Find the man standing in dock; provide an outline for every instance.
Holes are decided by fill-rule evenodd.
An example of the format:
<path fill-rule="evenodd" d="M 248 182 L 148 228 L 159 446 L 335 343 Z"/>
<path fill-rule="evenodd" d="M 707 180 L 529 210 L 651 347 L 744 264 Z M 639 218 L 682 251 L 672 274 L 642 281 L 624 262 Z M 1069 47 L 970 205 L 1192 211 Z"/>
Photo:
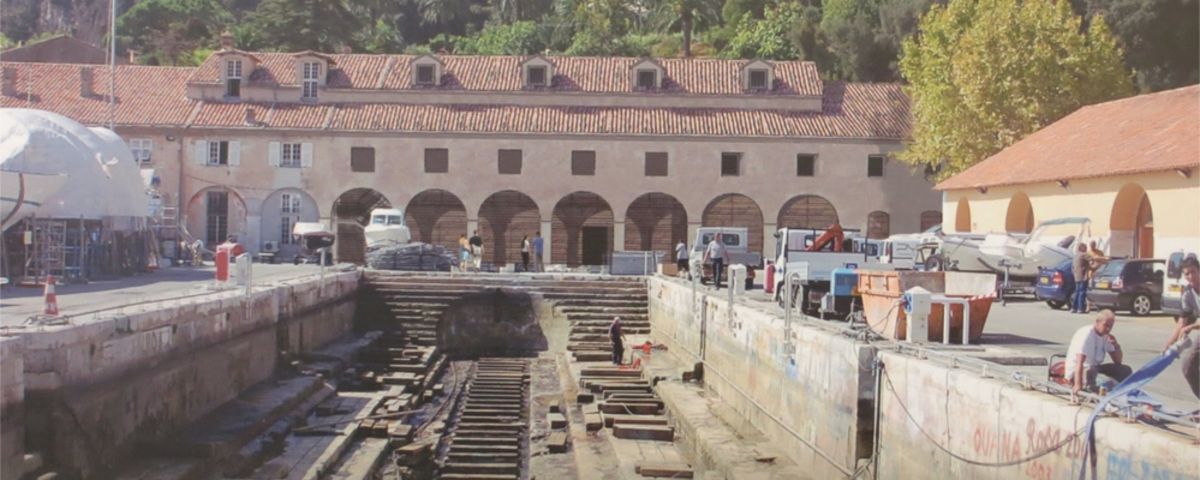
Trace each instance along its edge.
<path fill-rule="evenodd" d="M 609 331 L 609 335 L 612 345 L 612 363 L 615 365 L 619 365 L 622 363 L 624 350 L 623 345 L 623 337 L 620 317 L 616 316 L 610 326 Z"/>
<path fill-rule="evenodd" d="M 707 262 L 711 261 L 713 273 L 713 282 L 714 288 L 719 290 L 726 256 L 726 250 L 722 242 L 722 235 L 718 232 L 713 238 L 706 247 L 704 260 Z"/>
<path fill-rule="evenodd" d="M 1093 324 L 1082 327 L 1074 334 L 1069 345 L 1066 362 L 1066 378 L 1071 380 L 1073 401 L 1080 390 L 1095 390 L 1097 386 L 1096 378 L 1099 373 L 1109 377 L 1119 383 L 1132 374 L 1132 368 L 1123 364 L 1123 351 L 1112 331 L 1115 324 L 1116 316 L 1110 309 L 1100 310 Z M 1102 363 L 1107 355 L 1112 358 L 1112 363 Z"/>
<path fill-rule="evenodd" d="M 469 244 L 471 249 L 473 267 L 476 272 L 480 271 L 481 267 L 483 250 L 483 242 L 479 234 L 478 230 L 475 230 L 469 240 Z"/>
<path fill-rule="evenodd" d="M 533 241 L 535 271 L 540 272 L 544 272 L 543 256 L 544 242 L 539 230 L 535 235 Z"/>

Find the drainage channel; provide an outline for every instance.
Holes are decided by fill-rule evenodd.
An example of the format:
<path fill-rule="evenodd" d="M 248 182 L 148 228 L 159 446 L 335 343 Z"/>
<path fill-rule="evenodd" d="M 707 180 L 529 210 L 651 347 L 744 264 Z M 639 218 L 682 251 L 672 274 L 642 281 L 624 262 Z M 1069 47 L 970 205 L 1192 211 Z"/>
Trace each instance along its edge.
<path fill-rule="evenodd" d="M 528 446 L 528 423 L 530 367 L 528 360 L 503 358 L 483 358 L 474 363 L 470 377 L 462 391 L 441 438 L 438 451 L 438 479 L 483 480 L 520 479 L 527 470 Z"/>

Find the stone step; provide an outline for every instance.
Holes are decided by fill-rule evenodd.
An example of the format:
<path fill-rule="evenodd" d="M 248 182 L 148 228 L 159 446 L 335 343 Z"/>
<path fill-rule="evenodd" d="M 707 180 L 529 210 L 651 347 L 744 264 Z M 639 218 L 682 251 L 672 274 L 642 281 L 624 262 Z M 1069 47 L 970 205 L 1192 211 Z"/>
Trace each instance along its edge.
<path fill-rule="evenodd" d="M 641 378 L 642 372 L 641 368 L 635 369 L 625 369 L 616 367 L 602 366 L 583 367 L 580 371 L 580 377 L 628 377 Z"/>
<path fill-rule="evenodd" d="M 479 429 L 472 428 L 470 429 L 461 429 L 455 430 L 455 438 L 463 437 L 468 438 L 487 438 L 492 440 L 512 438 L 513 443 L 517 443 L 519 439 L 516 431 L 511 430 Z M 506 439 L 503 443 L 507 443 Z"/>
<path fill-rule="evenodd" d="M 446 462 L 459 463 L 471 463 L 518 462 L 519 452 L 489 452 L 485 453 L 460 451 L 452 446 L 447 455 Z"/>
<path fill-rule="evenodd" d="M 480 453 L 495 452 L 503 453 L 508 452 L 519 452 L 519 445 L 487 445 L 463 443 L 456 442 L 452 439 L 450 444 L 452 450 L 456 451 Z"/>
<path fill-rule="evenodd" d="M 512 474 L 491 474 L 469 473 L 444 473 L 439 476 L 439 479 L 450 480 L 518 480 L 518 475 Z"/>
<path fill-rule="evenodd" d="M 469 445 L 493 447 L 508 447 L 519 448 L 519 443 L 520 439 L 509 432 L 490 432 L 486 435 L 457 431 L 452 438 L 452 444 L 459 446 Z"/>
<path fill-rule="evenodd" d="M 673 427 L 660 425 L 647 425 L 616 423 L 613 427 L 613 433 L 614 437 L 618 438 L 642 440 L 673 441 L 674 437 L 674 431 Z"/>
<path fill-rule="evenodd" d="M 570 342 L 567 346 L 567 351 L 592 350 L 607 350 L 611 351 L 612 347 L 611 343 L 605 342 Z"/>
<path fill-rule="evenodd" d="M 658 415 L 663 408 L 658 404 L 652 403 L 630 402 L 599 402 L 598 406 L 601 412 L 605 414 L 644 415 Z"/>
<path fill-rule="evenodd" d="M 578 350 L 573 352 L 574 359 L 578 362 L 612 361 L 612 351 L 588 350 Z"/>
<path fill-rule="evenodd" d="M 615 423 L 630 424 L 657 425 L 668 425 L 668 420 L 665 416 L 651 415 L 608 414 L 602 414 L 605 427 L 612 428 Z"/>
<path fill-rule="evenodd" d="M 448 462 L 442 467 L 442 471 L 448 474 L 460 473 L 473 474 L 502 474 L 519 475 L 519 466 L 515 463 L 472 463 Z"/>
<path fill-rule="evenodd" d="M 572 321 L 572 326 L 599 327 L 604 328 L 606 333 L 608 328 L 612 323 L 612 319 L 605 320 L 601 319 L 591 319 L 587 320 Z M 648 321 L 631 321 L 627 322 L 622 319 L 622 328 L 648 328 L 650 325 Z"/>
<path fill-rule="evenodd" d="M 665 477 L 673 479 L 693 478 L 694 474 L 692 467 L 687 464 L 675 462 L 639 462 L 635 467 L 635 472 L 644 477 Z"/>
<path fill-rule="evenodd" d="M 527 427 L 525 422 L 512 422 L 490 423 L 460 422 L 457 427 L 465 430 L 469 430 L 473 431 L 478 430 L 505 431 L 518 431 Z"/>

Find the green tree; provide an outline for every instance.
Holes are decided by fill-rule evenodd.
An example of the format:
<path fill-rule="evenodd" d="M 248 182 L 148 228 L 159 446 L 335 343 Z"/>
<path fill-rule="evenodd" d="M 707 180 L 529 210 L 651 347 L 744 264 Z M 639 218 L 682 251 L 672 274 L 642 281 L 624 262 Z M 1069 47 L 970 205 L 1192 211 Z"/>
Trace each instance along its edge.
<path fill-rule="evenodd" d="M 1108 22 L 1126 54 L 1125 62 L 1135 73 L 1140 89 L 1144 91 L 1156 91 L 1200 83 L 1200 0 L 1076 0 L 1076 11 L 1087 15 L 1089 20 L 1099 14 Z"/>
<path fill-rule="evenodd" d="M 742 23 L 738 26 L 739 30 L 724 50 L 722 55 L 728 58 L 751 58 L 787 60 L 800 58 L 800 53 L 789 37 L 789 33 L 800 18 L 803 8 L 799 3 L 791 2 L 768 8 L 762 20 L 758 20 L 743 18 Z"/>
<path fill-rule="evenodd" d="M 719 25 L 721 21 L 720 14 L 721 4 L 713 0 L 664 0 L 655 5 L 653 15 L 655 19 L 654 23 L 657 30 L 665 32 L 682 32 L 682 56 L 687 57 L 692 56 L 692 39 L 694 30 L 698 28 L 702 29 Z"/>
<path fill-rule="evenodd" d="M 472 37 L 460 38 L 455 41 L 455 53 L 464 54 L 491 55 L 526 55 L 539 53 L 545 49 L 545 45 L 539 33 L 537 23 L 530 21 L 521 21 L 510 24 L 501 24 L 489 25 Z"/>
<path fill-rule="evenodd" d="M 147 0 L 137 4 L 117 18 L 118 40 L 123 47 L 138 51 L 140 61 L 147 64 L 170 65 L 191 65 L 194 51 L 213 45 L 223 28 L 233 22 L 233 15 L 217 0 Z"/>
<path fill-rule="evenodd" d="M 360 27 L 360 23 L 342 0 L 263 0 L 249 20 L 250 26 L 255 29 L 258 37 L 268 50 L 295 51 L 310 50 L 328 52 L 336 52 L 341 46 L 354 46 L 354 36 Z"/>
<path fill-rule="evenodd" d="M 939 180 L 961 171 L 1082 106 L 1131 95 L 1130 73 L 1123 66 L 1120 51 L 1103 18 L 1096 18 L 1086 30 L 1081 30 L 1081 18 L 1073 15 L 1066 1 L 982 0 L 952 0 L 945 6 L 934 6 L 920 22 L 919 35 L 904 42 L 900 65 L 912 103 L 913 127 L 911 142 L 898 158 L 917 167 L 937 165 Z"/>

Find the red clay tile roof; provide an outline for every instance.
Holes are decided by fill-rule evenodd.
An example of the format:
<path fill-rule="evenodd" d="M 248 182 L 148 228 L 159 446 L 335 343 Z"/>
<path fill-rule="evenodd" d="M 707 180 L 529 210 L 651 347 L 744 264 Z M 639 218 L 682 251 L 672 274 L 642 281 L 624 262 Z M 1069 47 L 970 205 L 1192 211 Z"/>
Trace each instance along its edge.
<path fill-rule="evenodd" d="M 960 173 L 938 184 L 938 191 L 1121 175 L 1186 168 L 1200 167 L 1200 84 L 1177 89 L 1118 100 L 1084 107 Z"/>
<path fill-rule="evenodd" d="M 909 132 L 909 102 L 897 84 L 825 84 L 822 112 L 800 112 L 773 110 L 678 108 L 497 106 L 493 105 L 323 104 L 202 102 L 185 98 L 185 82 L 194 69 L 119 65 L 117 69 L 117 125 L 246 128 L 246 110 L 251 109 L 258 128 L 351 131 L 580 135 L 597 134 L 699 136 L 903 139 Z M 0 96 L 0 107 L 36 108 L 57 112 L 87 124 L 105 124 L 107 104 L 102 97 L 82 98 L 79 94 L 79 65 L 0 63 L 0 67 L 17 70 L 19 96 Z M 95 69 L 94 82 L 98 92 L 107 88 L 106 67 L 84 67 Z M 32 93 L 32 102 L 26 100 L 26 90 Z"/>
<path fill-rule="evenodd" d="M 108 120 L 109 71 L 107 66 L 91 65 L 20 63 L 0 62 L 0 68 L 14 70 L 16 74 L 15 95 L 0 95 L 0 107 L 34 108 L 56 112 L 86 124 L 105 124 Z M 184 125 L 195 103 L 186 98 L 186 80 L 194 69 L 190 68 L 117 65 L 116 70 L 116 92 L 115 123 L 122 125 L 155 125 L 159 126 Z M 92 72 L 91 90 L 95 95 L 81 98 L 81 68 Z"/>
<path fill-rule="evenodd" d="M 329 69 L 328 87 L 360 89 L 430 89 L 486 91 L 517 91 L 523 89 L 521 65 L 527 57 L 515 56 L 437 56 L 444 64 L 442 83 L 439 87 L 413 86 L 412 61 L 420 56 L 404 55 L 336 54 L 327 56 L 337 63 Z M 773 91 L 749 93 L 740 84 L 740 69 L 748 61 L 715 59 L 657 59 L 665 71 L 663 86 L 658 92 L 682 94 L 729 95 L 742 94 L 819 96 L 823 87 L 816 65 L 810 62 L 790 61 L 775 61 L 775 87 Z M 625 93 L 633 91 L 629 69 L 642 59 L 627 57 L 544 57 L 556 67 L 550 90 L 596 93 Z M 261 62 L 248 78 L 250 85 L 267 86 L 280 85 L 293 86 L 298 84 L 293 70 L 294 54 L 254 52 Z M 218 83 L 220 76 L 220 57 L 212 56 L 197 69 L 191 83 Z"/>

